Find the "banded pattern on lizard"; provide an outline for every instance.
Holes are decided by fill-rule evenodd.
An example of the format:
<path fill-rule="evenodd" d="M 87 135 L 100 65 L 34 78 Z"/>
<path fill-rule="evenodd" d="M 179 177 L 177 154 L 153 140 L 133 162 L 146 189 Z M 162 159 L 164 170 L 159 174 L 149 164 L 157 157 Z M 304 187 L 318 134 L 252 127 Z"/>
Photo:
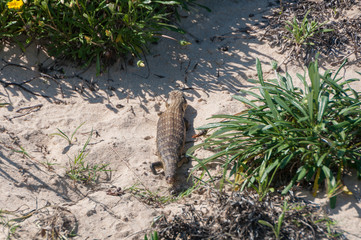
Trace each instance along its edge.
<path fill-rule="evenodd" d="M 169 93 L 170 104 L 166 104 L 167 108 L 160 116 L 157 125 L 157 134 L 156 138 L 157 152 L 160 161 L 151 164 L 151 169 L 154 174 L 157 174 L 155 168 L 163 167 L 165 175 L 166 181 L 169 184 L 174 184 L 175 180 L 176 172 L 177 168 L 183 164 L 181 157 L 185 143 L 186 125 L 184 117 L 185 111 L 187 107 L 187 102 L 182 92 L 177 90 L 175 90 Z"/>

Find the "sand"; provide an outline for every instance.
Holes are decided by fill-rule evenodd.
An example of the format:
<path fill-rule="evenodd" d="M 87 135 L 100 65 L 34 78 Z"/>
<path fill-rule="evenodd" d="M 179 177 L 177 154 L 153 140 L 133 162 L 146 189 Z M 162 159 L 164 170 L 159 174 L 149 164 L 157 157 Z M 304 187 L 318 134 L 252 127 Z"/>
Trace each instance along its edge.
<path fill-rule="evenodd" d="M 249 88 L 248 78 L 256 78 L 255 60 L 259 57 L 267 77 L 272 75 L 270 60 L 281 62 L 286 58 L 266 43 L 259 41 L 260 27 L 266 24 L 262 16 L 270 10 L 270 1 L 226 0 L 200 2 L 211 8 L 212 13 L 200 8 L 193 9 L 190 15 L 183 13 L 187 18 L 182 19 L 181 26 L 190 33 L 182 36 L 171 32 L 165 34 L 190 41 L 191 45 L 181 46 L 176 42 L 166 38 L 161 39 L 157 45 L 152 45 L 146 57 L 146 68 L 129 65 L 120 60 L 97 77 L 94 65 L 85 70 L 51 58 L 33 42 L 24 54 L 16 45 L 6 44 L 0 53 L 0 81 L 16 83 L 32 80 L 22 86 L 33 93 L 14 85 L 6 86 L 0 84 L 0 100 L 11 104 L 0 110 L 0 209 L 29 215 L 15 231 L 14 239 L 41 239 L 47 232 L 40 227 L 66 221 L 70 224 L 78 222 L 76 239 L 142 239 L 151 226 L 153 219 L 163 213 L 177 213 L 190 198 L 158 208 L 146 204 L 128 192 L 114 196 L 106 193 L 110 189 L 136 187 L 141 188 L 140 182 L 151 191 L 166 194 L 168 189 L 163 176 L 153 176 L 148 166 L 157 159 L 155 147 L 156 124 L 159 112 L 165 109 L 165 101 L 170 91 L 176 89 L 183 90 L 189 106 L 185 115 L 191 126 L 187 134 L 187 147 L 200 143 L 202 139 L 194 140 L 195 128 L 211 121 L 207 118 L 215 114 L 234 114 L 244 110 L 245 106 L 231 97 L 240 89 Z M 361 202 L 356 200 L 361 198 L 360 182 L 353 177 L 347 177 L 345 183 L 355 194 L 351 196 L 343 195 L 339 197 L 336 209 L 330 210 L 322 193 L 314 200 L 307 191 L 299 193 L 323 205 L 350 239 L 361 239 Z M 82 149 L 92 131 L 92 137 L 86 149 L 86 161 L 90 164 L 109 164 L 110 172 L 101 174 L 97 184 L 90 187 L 74 182 L 66 176 L 69 164 Z M 54 79 L 40 74 L 39 67 L 40 62 L 46 67 L 53 66 L 48 75 L 63 75 L 65 79 Z M 57 135 L 58 129 L 70 136 L 80 124 L 71 145 L 64 139 Z M 303 73 L 302 66 L 296 65 L 283 66 L 282 70 L 287 70 L 293 75 L 297 72 Z M 357 65 L 349 65 L 343 73 L 348 77 L 360 77 L 355 72 Z M 0 224 L 0 239 L 6 239 L 10 229 Z M 182 167 L 183 173 L 192 168 L 193 161 Z M 3 221 L 14 218 L 11 214 L 6 214 Z M 22 148 L 29 156 L 14 151 Z M 360 91 L 361 83 L 355 83 L 354 88 Z M 18 64 L 24 67 L 5 64 L 7 62 Z M 247 32 L 243 31 L 248 26 Z"/>

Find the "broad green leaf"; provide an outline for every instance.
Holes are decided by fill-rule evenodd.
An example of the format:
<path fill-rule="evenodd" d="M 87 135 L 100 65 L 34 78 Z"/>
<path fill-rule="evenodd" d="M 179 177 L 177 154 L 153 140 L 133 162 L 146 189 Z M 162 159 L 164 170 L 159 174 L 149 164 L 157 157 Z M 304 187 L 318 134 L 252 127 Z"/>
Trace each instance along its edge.
<path fill-rule="evenodd" d="M 328 104 L 329 98 L 328 96 L 323 96 L 322 95 L 321 100 L 319 103 L 318 112 L 317 120 L 319 123 L 322 119 Z"/>
<path fill-rule="evenodd" d="M 259 100 L 262 100 L 261 96 L 251 91 L 241 89 L 241 90 L 238 91 L 241 93 L 242 93 L 253 96 L 254 97 Z M 254 89 L 253 87 L 252 89 Z M 236 96 L 238 96 L 237 94 Z"/>
<path fill-rule="evenodd" d="M 298 173 L 297 176 L 297 181 L 299 181 L 303 179 L 307 173 L 307 169 L 304 165 L 300 167 L 297 172 Z"/>
<path fill-rule="evenodd" d="M 306 110 L 300 103 L 295 100 L 290 100 L 290 103 L 296 107 L 297 109 L 301 111 L 304 117 L 308 118 L 309 116 L 309 114 L 307 114 Z"/>
<path fill-rule="evenodd" d="M 282 152 L 284 149 L 288 149 L 290 147 L 289 144 L 285 143 L 284 144 L 280 143 L 281 144 L 277 144 L 279 145 L 277 150 L 278 152 Z"/>
<path fill-rule="evenodd" d="M 261 64 L 258 58 L 256 60 L 256 65 L 257 73 L 259 81 L 260 82 L 262 86 L 266 86 L 265 85 L 263 78 L 263 74 Z"/>
<path fill-rule="evenodd" d="M 158 3 L 166 5 L 175 5 L 180 3 L 177 1 L 157 1 L 153 0 L 152 2 Z"/>
<path fill-rule="evenodd" d="M 313 116 L 314 112 L 314 103 L 313 99 L 314 93 L 314 89 L 312 89 L 310 93 L 307 95 L 307 99 L 309 118 L 311 122 L 312 123 L 313 123 L 314 115 Z"/>
<path fill-rule="evenodd" d="M 266 100 L 267 104 L 267 105 L 271 111 L 273 115 L 273 117 L 275 120 L 279 120 L 280 118 L 279 114 L 274 104 L 268 91 L 266 90 L 262 91 L 261 90 L 261 94 L 263 92 L 263 94 Z"/>
<path fill-rule="evenodd" d="M 233 98 L 246 104 L 251 106 L 255 108 L 258 108 L 257 105 L 252 102 L 248 99 L 242 96 L 236 95 L 232 96 Z"/>
<path fill-rule="evenodd" d="M 269 174 L 274 168 L 279 167 L 280 163 L 279 165 L 279 160 L 277 160 L 275 161 L 268 166 L 264 171 L 261 177 L 260 183 L 262 183 Z"/>
<path fill-rule="evenodd" d="M 302 82 L 304 86 L 304 93 L 307 94 L 308 94 L 309 91 L 307 81 L 306 83 L 305 76 L 300 75 L 302 74 L 297 73 L 296 75 Z"/>
<path fill-rule="evenodd" d="M 274 230 L 274 226 L 268 222 L 263 220 L 258 220 L 259 223 L 265 226 L 269 227 L 273 230 Z"/>
<path fill-rule="evenodd" d="M 293 153 L 291 154 L 286 156 L 281 160 L 280 167 L 282 169 L 288 164 L 293 157 L 294 154 Z"/>
<path fill-rule="evenodd" d="M 342 63 L 336 72 L 334 77 L 333 80 L 334 81 L 336 81 L 336 78 L 341 69 L 343 68 L 346 63 L 347 63 L 348 59 L 346 58 Z"/>
<path fill-rule="evenodd" d="M 315 62 L 311 62 L 308 69 L 309 77 L 311 81 L 311 85 L 313 93 L 313 98 L 316 102 L 318 97 L 320 89 L 320 75 L 318 71 L 318 65 L 317 58 Z"/>
<path fill-rule="evenodd" d="M 298 176 L 295 176 L 285 188 L 281 193 L 282 195 L 287 194 L 289 190 L 293 187 L 296 181 L 296 177 Z"/>
<path fill-rule="evenodd" d="M 336 200 L 337 200 L 336 196 L 332 196 L 334 197 L 331 197 L 329 201 L 330 201 L 330 207 L 331 209 L 335 209 L 336 207 Z"/>
<path fill-rule="evenodd" d="M 323 165 L 322 168 L 322 170 L 325 175 L 327 179 L 330 179 L 332 175 L 331 171 L 327 166 Z"/>
<path fill-rule="evenodd" d="M 277 103 L 284 109 L 293 116 L 296 117 L 293 112 L 290 108 L 288 104 L 285 104 L 287 103 L 283 101 L 280 97 L 276 96 L 275 95 L 274 99 L 276 102 Z"/>
<path fill-rule="evenodd" d="M 324 159 L 329 155 L 330 151 L 329 151 L 325 153 L 317 160 L 316 166 L 317 164 L 317 167 L 320 167 Z"/>
<path fill-rule="evenodd" d="M 294 91 L 294 87 L 292 78 L 291 77 L 288 73 L 287 71 L 286 73 L 287 85 L 287 89 L 291 91 Z"/>
<path fill-rule="evenodd" d="M 259 80 L 251 79 L 247 79 L 247 82 L 254 84 L 259 84 L 260 83 Z"/>
<path fill-rule="evenodd" d="M 343 109 L 338 113 L 341 115 L 347 116 L 348 115 L 355 112 L 360 112 L 360 106 L 358 105 L 361 105 L 361 102 L 359 102 L 349 107 Z M 359 111 L 354 111 L 357 110 Z"/>

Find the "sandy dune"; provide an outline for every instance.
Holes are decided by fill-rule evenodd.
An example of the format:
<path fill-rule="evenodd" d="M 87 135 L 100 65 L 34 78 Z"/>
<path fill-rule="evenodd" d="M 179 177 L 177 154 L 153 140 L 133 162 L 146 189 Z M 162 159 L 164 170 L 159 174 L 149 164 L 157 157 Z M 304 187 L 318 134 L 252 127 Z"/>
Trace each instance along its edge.
<path fill-rule="evenodd" d="M 34 42 L 23 54 L 16 45 L 5 45 L 0 53 L 0 81 L 8 83 L 16 83 L 21 85 L 0 85 L 0 100 L 12 104 L 0 110 L 0 209 L 27 213 L 35 209 L 41 209 L 22 222 L 16 232 L 15 239 L 42 239 L 40 228 L 35 224 L 45 224 L 48 216 L 60 216 L 58 221 L 78 222 L 77 239 L 142 239 L 152 220 L 162 212 L 177 212 L 188 199 L 159 208 L 147 205 L 128 193 L 117 196 L 108 195 L 107 190 L 117 188 L 125 189 L 141 182 L 152 191 L 166 194 L 167 186 L 162 176 L 153 176 L 149 169 L 149 164 L 157 160 L 155 153 L 155 140 L 157 113 L 163 110 L 168 93 L 174 89 L 183 90 L 189 105 L 186 116 L 192 126 L 187 135 L 188 147 L 195 144 L 191 137 L 195 132 L 195 128 L 206 123 L 211 115 L 220 113 L 233 114 L 241 111 L 246 107 L 230 97 L 239 89 L 249 87 L 246 79 L 256 77 L 255 59 L 259 58 L 263 64 L 265 75 L 271 76 L 271 60 L 282 62 L 286 56 L 279 54 L 265 42 L 260 42 L 257 37 L 260 33 L 259 28 L 267 23 L 262 17 L 269 9 L 272 1 L 226 0 L 200 2 L 212 8 L 210 13 L 197 7 L 180 25 L 190 33 L 183 36 L 176 36 L 174 32 L 168 34 L 192 42 L 190 46 L 181 46 L 169 39 L 161 39 L 157 45 L 152 45 L 146 58 L 149 69 L 126 65 L 121 60 L 98 77 L 95 73 L 95 66 L 85 70 L 52 60 Z M 361 239 L 361 203 L 355 200 L 361 197 L 360 182 L 348 176 L 344 182 L 357 194 L 353 196 L 340 196 L 336 210 L 329 210 L 330 214 L 348 234 L 349 239 Z M 112 170 L 111 175 L 102 174 L 98 184 L 88 187 L 71 180 L 65 175 L 70 163 L 83 147 L 93 129 L 93 135 L 87 150 L 86 161 L 90 164 L 108 164 Z M 57 128 L 69 135 L 82 123 L 71 146 L 62 138 L 52 134 L 58 132 Z M 50 69 L 47 74 L 64 79 L 56 79 L 41 75 L 38 67 L 40 63 Z M 359 77 L 355 72 L 358 66 L 348 66 L 344 74 L 350 77 Z M 304 71 L 298 66 L 280 66 L 293 74 Z M 0 239 L 6 239 L 9 229 L 0 225 Z M 185 173 L 194 163 L 190 163 L 181 168 Z M 29 156 L 11 150 L 20 150 L 25 149 Z M 361 90 L 361 84 L 357 83 L 354 88 Z M 316 201 L 326 202 L 321 195 Z M 14 63 L 22 66 L 10 65 L 6 63 Z"/>

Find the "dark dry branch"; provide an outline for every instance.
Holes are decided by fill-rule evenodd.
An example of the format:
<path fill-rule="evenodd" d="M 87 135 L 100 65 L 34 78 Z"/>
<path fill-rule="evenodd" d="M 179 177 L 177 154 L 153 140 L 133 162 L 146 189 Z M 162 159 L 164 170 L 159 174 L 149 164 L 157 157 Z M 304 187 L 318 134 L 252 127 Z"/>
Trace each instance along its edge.
<path fill-rule="evenodd" d="M 278 8 L 274 10 L 271 16 L 265 16 L 269 24 L 266 28 L 265 35 L 260 39 L 267 39 L 272 47 L 278 47 L 281 53 L 289 53 L 289 60 L 300 60 L 307 64 L 317 52 L 321 52 L 321 56 L 327 57 L 327 61 L 332 65 L 339 64 L 346 58 L 353 56 L 355 57 L 354 62 L 356 63 L 360 61 L 361 47 L 361 14 L 355 14 L 355 10 L 361 10 L 361 2 L 354 0 L 343 1 L 335 0 L 323 0 L 319 1 L 309 0 L 299 0 L 297 1 L 283 1 L 282 9 Z M 298 46 L 286 38 L 292 38 L 291 33 L 285 29 L 286 21 L 292 21 L 295 15 L 300 24 L 308 10 L 310 10 L 308 17 L 309 21 L 316 21 L 320 24 L 324 22 L 327 23 L 320 28 L 325 29 L 334 29 L 333 31 L 324 33 L 320 32 L 311 37 L 306 41 L 310 44 L 304 44 Z"/>
<path fill-rule="evenodd" d="M 32 106 L 21 108 L 16 111 L 17 113 L 21 113 L 21 114 L 13 116 L 14 117 L 7 117 L 5 115 L 5 119 L 6 118 L 10 121 L 13 119 L 25 116 L 33 112 L 36 112 L 40 110 L 43 105 L 44 104 L 37 104 L 39 105 Z"/>
<path fill-rule="evenodd" d="M 203 200 L 201 204 L 197 206 L 190 204 L 184 205 L 182 213 L 170 218 L 163 217 L 157 224 L 157 229 L 161 239 L 269 239 L 276 239 L 275 234 L 271 228 L 260 223 L 259 219 L 268 222 L 277 229 L 278 218 L 282 213 L 282 208 L 284 201 L 288 201 L 288 207 L 281 225 L 279 238 L 284 239 L 346 239 L 343 235 L 337 233 L 333 230 L 328 231 L 328 228 L 331 224 L 332 220 L 323 214 L 322 210 L 319 206 L 291 196 L 283 197 L 279 195 L 268 196 L 264 201 L 259 201 L 257 194 L 244 191 L 235 193 L 231 196 L 225 194 L 215 193 Z"/>

